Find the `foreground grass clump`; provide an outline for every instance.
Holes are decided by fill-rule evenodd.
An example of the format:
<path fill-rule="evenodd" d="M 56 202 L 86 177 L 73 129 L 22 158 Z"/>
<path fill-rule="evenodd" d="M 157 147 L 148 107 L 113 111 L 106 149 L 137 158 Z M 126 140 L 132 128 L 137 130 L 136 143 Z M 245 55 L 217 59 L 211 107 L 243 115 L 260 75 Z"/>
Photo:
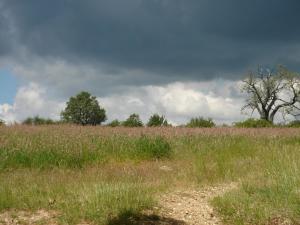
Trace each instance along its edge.
<path fill-rule="evenodd" d="M 21 170 L 22 171 L 9 172 L 10 177 L 9 181 L 4 174 L 0 175 L 0 211 L 7 209 L 32 210 L 33 211 L 41 208 L 61 212 L 59 218 L 62 222 L 70 224 L 76 224 L 82 221 L 88 221 L 95 222 L 99 224 L 106 224 L 111 219 L 125 212 L 129 212 L 135 214 L 144 209 L 150 208 L 153 204 L 153 200 L 151 196 L 152 190 L 151 184 L 145 184 L 137 177 L 129 176 L 121 172 L 117 173 L 123 177 L 119 177 L 111 173 L 112 177 L 108 177 L 103 174 L 88 169 L 80 172 L 71 172 L 59 170 L 53 171 L 45 171 L 41 173 Z M 112 171 L 106 169 L 106 172 Z"/>
<path fill-rule="evenodd" d="M 259 166 L 259 163 L 256 158 L 259 150 L 258 146 L 268 144 L 273 145 L 265 140 L 259 140 L 251 139 L 241 136 L 225 136 L 216 138 L 216 137 L 195 138 L 193 141 L 196 147 L 194 157 L 195 171 L 198 182 L 211 184 L 235 181 L 242 177 L 246 176 L 250 171 L 254 172 L 253 165 Z"/>
<path fill-rule="evenodd" d="M 148 137 L 144 135 L 140 136 L 130 137 L 125 135 L 99 136 L 95 135 L 79 134 L 69 135 L 69 134 L 41 132 L 28 134 L 22 131 L 18 133 L 7 132 L 2 137 L 3 141 L 0 145 L 0 169 L 11 168 L 53 168 L 57 167 L 62 168 L 81 168 L 86 165 L 90 165 L 104 163 L 111 160 L 115 161 L 134 160 L 161 159 L 170 157 L 172 154 L 172 149 L 166 138 L 159 136 Z"/>
<path fill-rule="evenodd" d="M 264 224 L 271 223 L 272 219 L 277 218 L 283 221 L 288 221 L 288 224 L 300 224 L 300 197 L 299 193 L 300 187 L 300 154 L 298 150 L 300 146 L 299 144 L 300 138 L 288 138 L 277 141 L 272 140 L 271 144 L 262 144 L 252 147 L 257 149 L 255 155 L 255 159 L 251 163 L 252 165 L 248 167 L 249 171 L 240 175 L 241 187 L 215 199 L 213 203 L 228 224 Z"/>
<path fill-rule="evenodd" d="M 163 158 L 169 158 L 172 154 L 172 150 L 170 145 L 164 138 L 160 136 L 152 138 L 150 138 L 146 136 L 141 136 L 137 141 L 135 146 L 137 150 L 138 154 L 143 155 L 145 159 L 150 158 L 158 159 Z"/>

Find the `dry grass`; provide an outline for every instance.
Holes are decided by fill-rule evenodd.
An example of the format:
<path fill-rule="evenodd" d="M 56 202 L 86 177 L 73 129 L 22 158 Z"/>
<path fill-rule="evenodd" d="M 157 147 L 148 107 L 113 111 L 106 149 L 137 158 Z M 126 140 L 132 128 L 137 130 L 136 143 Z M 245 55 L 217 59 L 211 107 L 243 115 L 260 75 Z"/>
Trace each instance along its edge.
<path fill-rule="evenodd" d="M 41 209 L 58 212 L 58 218 L 61 223 L 75 224 L 84 221 L 100 224 L 115 224 L 125 222 L 127 216 L 139 215 L 144 209 L 150 209 L 156 204 L 154 196 L 174 187 L 186 187 L 208 185 L 234 181 L 241 183 L 240 188 L 214 200 L 213 203 L 226 223 L 231 224 L 265 224 L 279 217 L 296 223 L 300 223 L 300 130 L 288 128 L 243 129 L 239 128 L 214 128 L 200 129 L 178 128 L 126 128 L 59 126 L 17 126 L 0 128 L 0 212 L 13 210 L 34 211 Z"/>

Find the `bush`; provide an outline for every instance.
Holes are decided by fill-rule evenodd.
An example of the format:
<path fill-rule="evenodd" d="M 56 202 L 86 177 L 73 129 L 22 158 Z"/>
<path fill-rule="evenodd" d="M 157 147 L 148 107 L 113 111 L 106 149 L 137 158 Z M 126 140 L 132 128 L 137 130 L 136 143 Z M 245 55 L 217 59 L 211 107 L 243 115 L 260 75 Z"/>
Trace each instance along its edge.
<path fill-rule="evenodd" d="M 122 125 L 126 127 L 141 127 L 143 126 L 143 122 L 140 119 L 139 115 L 137 114 L 131 114 L 128 119 L 123 122 Z"/>
<path fill-rule="evenodd" d="M 4 121 L 0 119 L 0 126 L 6 125 L 5 124 L 5 122 Z"/>
<path fill-rule="evenodd" d="M 294 120 L 296 121 L 292 121 L 286 126 L 293 128 L 300 128 L 300 120 Z"/>
<path fill-rule="evenodd" d="M 27 125 L 51 125 L 56 123 L 52 120 L 48 118 L 42 118 L 38 116 L 34 116 L 36 117 L 29 117 L 22 122 L 22 124 Z"/>
<path fill-rule="evenodd" d="M 161 116 L 157 114 L 153 114 L 149 119 L 148 124 L 147 122 L 147 126 L 152 127 L 167 126 L 169 125 L 167 121 L 164 116 Z"/>
<path fill-rule="evenodd" d="M 108 124 L 107 125 L 111 127 L 116 127 L 121 125 L 120 121 L 116 119 L 112 121 Z"/>
<path fill-rule="evenodd" d="M 192 118 L 188 124 L 185 126 L 193 128 L 198 127 L 215 127 L 215 124 L 211 118 L 208 118 L 206 119 L 202 117 L 197 117 L 199 118 Z"/>
<path fill-rule="evenodd" d="M 140 154 L 145 155 L 146 158 L 153 158 L 157 159 L 166 158 L 170 157 L 172 153 L 171 147 L 167 140 L 160 136 L 154 137 L 141 136 L 137 141 L 136 144 L 136 149 L 139 155 Z"/>
<path fill-rule="evenodd" d="M 271 127 L 273 126 L 272 122 L 266 120 L 260 119 L 255 119 L 251 118 L 244 121 L 240 122 L 238 122 L 234 123 L 235 128 L 236 127 L 243 128 L 258 128 L 267 127 Z"/>

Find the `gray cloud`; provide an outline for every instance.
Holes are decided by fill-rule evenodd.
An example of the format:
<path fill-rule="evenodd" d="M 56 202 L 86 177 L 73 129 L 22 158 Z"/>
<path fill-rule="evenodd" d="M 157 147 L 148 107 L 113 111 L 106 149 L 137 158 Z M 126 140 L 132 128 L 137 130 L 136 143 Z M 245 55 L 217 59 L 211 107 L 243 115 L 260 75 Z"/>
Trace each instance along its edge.
<path fill-rule="evenodd" d="M 3 55 L 9 54 L 9 51 L 10 53 L 12 47 L 11 44 L 12 44 L 10 39 L 11 33 L 10 27 L 9 24 L 9 20 L 6 15 L 3 7 L 3 3 L 0 2 L 0 56 Z"/>
<path fill-rule="evenodd" d="M 3 57 L 9 54 L 15 59 L 21 56 L 18 47 L 13 50 L 9 48 L 10 44 L 8 40 L 14 41 L 14 45 L 24 49 L 29 55 L 47 60 L 51 59 L 60 60 L 75 65 L 88 65 L 94 68 L 101 68 L 99 78 L 103 72 L 119 84 L 136 84 L 166 83 L 181 80 L 205 80 L 220 77 L 227 79 L 239 79 L 244 72 L 258 64 L 264 64 L 273 65 L 277 63 L 282 63 L 295 69 L 300 69 L 298 61 L 286 55 L 299 56 L 300 32 L 298 24 L 300 20 L 300 2 L 296 0 L 254 0 L 250 1 L 232 0 L 189 0 L 185 1 L 177 0 L 89 0 L 85 1 L 77 0 L 29 0 L 25 1 L 13 0 L 2 0 L 2 11 L 7 16 L 0 23 L 0 53 Z M 140 75 L 134 78 L 123 71 L 139 71 Z M 5 34 L 8 24 L 14 32 L 8 33 L 10 38 Z"/>

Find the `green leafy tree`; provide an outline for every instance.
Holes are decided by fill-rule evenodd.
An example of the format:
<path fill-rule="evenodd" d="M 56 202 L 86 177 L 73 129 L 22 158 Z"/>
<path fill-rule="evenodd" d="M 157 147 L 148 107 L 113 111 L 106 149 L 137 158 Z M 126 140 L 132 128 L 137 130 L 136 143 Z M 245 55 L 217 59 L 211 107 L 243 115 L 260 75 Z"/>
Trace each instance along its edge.
<path fill-rule="evenodd" d="M 116 119 L 112 121 L 107 125 L 111 127 L 116 127 L 121 125 L 120 121 Z"/>
<path fill-rule="evenodd" d="M 22 123 L 22 124 L 27 125 L 33 125 L 33 118 L 31 117 L 29 117 L 25 119 Z"/>
<path fill-rule="evenodd" d="M 29 125 L 49 125 L 54 124 L 56 123 L 52 120 L 48 118 L 44 118 L 37 116 L 33 117 L 29 117 L 22 122 L 22 124 Z"/>
<path fill-rule="evenodd" d="M 135 114 L 131 114 L 122 124 L 123 126 L 128 127 L 141 127 L 143 126 L 143 122 L 140 119 L 139 115 L 134 113 Z"/>
<path fill-rule="evenodd" d="M 193 128 L 200 127 L 215 127 L 215 124 L 211 118 L 206 119 L 202 117 L 197 117 L 199 118 L 192 118 L 186 126 L 189 127 Z"/>
<path fill-rule="evenodd" d="M 82 92 L 73 97 L 72 96 L 68 102 L 67 101 L 67 106 L 63 112 L 62 111 L 61 116 L 64 121 L 83 125 L 99 125 L 106 120 L 106 113 L 104 109 L 100 107 L 100 106 L 95 96 L 91 96 L 91 94 L 87 92 Z"/>
<path fill-rule="evenodd" d="M 148 124 L 147 122 L 147 126 L 152 127 L 168 126 L 169 125 L 167 121 L 164 116 L 161 116 L 157 114 L 153 114 L 149 119 Z"/>

